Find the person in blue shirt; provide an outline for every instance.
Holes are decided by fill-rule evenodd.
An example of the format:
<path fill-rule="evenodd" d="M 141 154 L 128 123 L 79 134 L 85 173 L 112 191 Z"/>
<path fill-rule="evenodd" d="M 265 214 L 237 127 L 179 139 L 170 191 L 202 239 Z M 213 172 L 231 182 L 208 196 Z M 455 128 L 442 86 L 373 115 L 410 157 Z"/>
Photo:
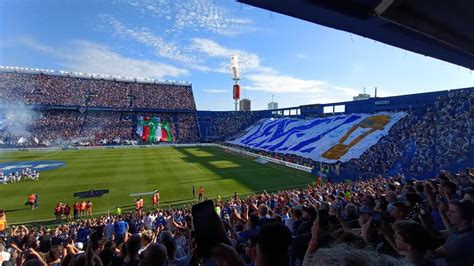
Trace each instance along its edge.
<path fill-rule="evenodd" d="M 125 234 L 127 233 L 129 228 L 128 223 L 123 220 L 121 215 L 120 214 L 115 224 L 114 225 L 114 229 L 115 241 L 117 245 L 119 245 L 123 242 L 125 238 Z"/>
<path fill-rule="evenodd" d="M 154 224 L 154 229 L 157 229 L 161 224 L 161 226 L 165 226 L 167 223 L 165 218 L 164 217 L 163 213 L 159 213 L 158 217 L 155 219 Z"/>
<path fill-rule="evenodd" d="M 78 242 L 87 243 L 88 243 L 89 239 L 89 235 L 91 231 L 89 227 L 88 229 L 88 226 L 83 223 L 82 223 L 79 229 L 78 229 L 76 238 Z"/>
<path fill-rule="evenodd" d="M 257 226 L 259 222 L 259 217 L 255 215 L 250 215 L 245 226 L 245 230 L 241 232 L 238 233 L 239 239 L 240 237 L 239 241 L 247 242 L 252 236 L 257 234 L 258 233 L 258 229 Z"/>

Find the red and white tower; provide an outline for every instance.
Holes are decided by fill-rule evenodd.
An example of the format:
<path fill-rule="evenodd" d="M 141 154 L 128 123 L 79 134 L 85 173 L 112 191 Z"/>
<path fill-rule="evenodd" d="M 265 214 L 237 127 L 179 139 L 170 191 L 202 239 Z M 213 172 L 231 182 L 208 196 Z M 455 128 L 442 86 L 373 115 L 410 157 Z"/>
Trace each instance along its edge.
<path fill-rule="evenodd" d="M 233 86 L 233 98 L 235 102 L 235 111 L 238 111 L 238 101 L 240 98 L 240 87 L 239 83 L 240 77 L 238 61 L 238 59 L 237 55 L 233 55 L 232 57 L 231 55 L 231 64 L 232 78 L 234 81 L 235 82 Z"/>

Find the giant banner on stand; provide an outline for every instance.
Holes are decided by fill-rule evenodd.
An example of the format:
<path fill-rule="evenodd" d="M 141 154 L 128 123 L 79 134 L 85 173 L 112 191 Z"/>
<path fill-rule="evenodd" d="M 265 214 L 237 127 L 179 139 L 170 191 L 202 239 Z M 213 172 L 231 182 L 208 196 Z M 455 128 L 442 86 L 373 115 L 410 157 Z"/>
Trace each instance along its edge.
<path fill-rule="evenodd" d="M 387 135 L 392 127 L 407 114 L 403 112 L 392 113 L 386 112 L 372 114 L 356 114 L 342 115 L 305 120 L 301 119 L 285 118 L 275 119 L 271 118 L 262 121 L 258 124 L 248 129 L 244 135 L 234 140 L 228 142 L 238 145 L 256 149 L 287 154 L 292 154 L 327 163 L 346 162 L 354 158 L 358 158 L 369 148 L 380 140 L 383 136 Z"/>

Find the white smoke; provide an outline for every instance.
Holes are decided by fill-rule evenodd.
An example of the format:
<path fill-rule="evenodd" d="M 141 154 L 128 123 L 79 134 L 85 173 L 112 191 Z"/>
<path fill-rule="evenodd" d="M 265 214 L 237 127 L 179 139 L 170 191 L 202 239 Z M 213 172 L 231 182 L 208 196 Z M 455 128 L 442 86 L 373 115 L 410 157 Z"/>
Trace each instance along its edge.
<path fill-rule="evenodd" d="M 36 114 L 34 110 L 30 107 L 22 103 L 10 103 L 0 102 L 0 129 L 4 134 L 19 138 L 28 139 L 31 135 L 30 129 L 34 122 L 36 118 Z"/>

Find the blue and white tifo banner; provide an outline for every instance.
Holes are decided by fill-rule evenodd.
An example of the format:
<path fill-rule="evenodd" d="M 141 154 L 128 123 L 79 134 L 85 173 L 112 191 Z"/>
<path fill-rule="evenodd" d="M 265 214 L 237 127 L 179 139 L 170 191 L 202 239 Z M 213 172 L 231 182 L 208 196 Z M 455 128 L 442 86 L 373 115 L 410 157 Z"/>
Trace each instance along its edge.
<path fill-rule="evenodd" d="M 21 170 L 26 168 L 30 168 L 35 171 L 39 172 L 56 169 L 65 165 L 65 163 L 60 161 L 52 161 L 50 160 L 46 161 L 40 160 L 42 161 L 28 161 L 18 162 L 20 161 L 12 162 L 8 162 L 0 163 L 0 172 L 7 174 L 17 172 L 21 172 Z"/>
<path fill-rule="evenodd" d="M 387 135 L 392 126 L 407 114 L 403 112 L 394 113 L 384 112 L 373 114 L 357 114 L 341 115 L 307 120 L 287 118 L 274 119 L 272 118 L 263 120 L 258 124 L 248 129 L 244 135 L 234 140 L 228 142 L 238 145 L 256 149 L 287 154 L 292 154 L 327 163 L 346 162 L 354 158 L 359 158 L 366 150 L 379 141 L 381 137 Z"/>

